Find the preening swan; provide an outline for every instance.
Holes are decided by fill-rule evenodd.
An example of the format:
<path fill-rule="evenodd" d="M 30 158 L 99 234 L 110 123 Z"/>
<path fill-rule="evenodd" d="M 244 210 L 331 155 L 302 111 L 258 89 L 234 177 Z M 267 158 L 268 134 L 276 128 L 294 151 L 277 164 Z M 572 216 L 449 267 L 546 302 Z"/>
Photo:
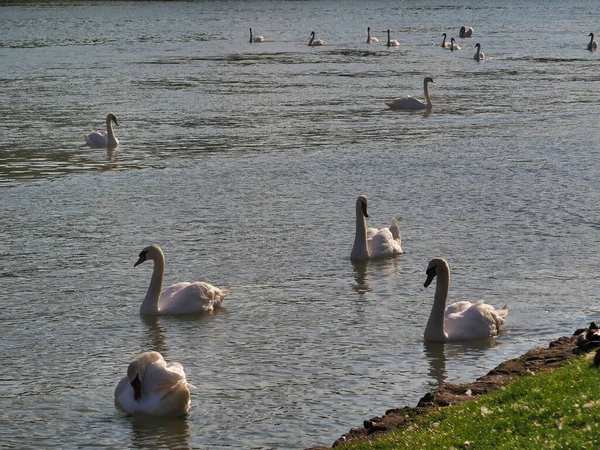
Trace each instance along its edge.
<path fill-rule="evenodd" d="M 430 262 L 426 271 L 427 278 L 423 286 L 428 287 L 433 279 L 437 276 L 436 288 L 433 305 L 424 335 L 425 341 L 435 342 L 481 340 L 498 334 L 500 328 L 505 322 L 508 312 L 507 306 L 497 310 L 493 306 L 486 304 L 481 300 L 476 303 L 465 301 L 456 302 L 446 307 L 449 285 L 450 272 L 448 264 L 443 258 L 434 258 Z"/>
<path fill-rule="evenodd" d="M 401 245 L 401 235 L 397 220 L 393 218 L 390 227 L 381 229 L 371 228 L 367 229 L 366 222 L 366 217 L 368 217 L 368 200 L 366 195 L 360 195 L 357 200 L 356 205 L 356 231 L 354 243 L 350 258 L 357 260 L 363 260 L 395 256 L 403 253 Z"/>
<path fill-rule="evenodd" d="M 204 282 L 183 282 L 172 285 L 161 293 L 165 263 L 164 255 L 160 247 L 156 245 L 150 245 L 142 250 L 134 267 L 148 260 L 154 260 L 154 268 L 149 288 L 140 308 L 140 314 L 145 315 L 167 315 L 190 314 L 210 312 L 219 307 L 230 291 L 231 286 L 220 289 Z"/>
<path fill-rule="evenodd" d="M 460 29 L 459 33 L 459 37 L 464 38 L 469 38 L 473 36 L 474 34 L 474 29 L 475 28 L 462 26 Z"/>
<path fill-rule="evenodd" d="M 392 109 L 399 110 L 415 110 L 432 109 L 432 104 L 429 96 L 428 89 L 428 83 L 435 81 L 430 77 L 424 77 L 424 94 L 426 103 L 424 103 L 411 96 L 400 98 L 395 98 L 384 103 Z"/>
<path fill-rule="evenodd" d="M 129 364 L 126 376 L 118 383 L 114 394 L 116 404 L 130 414 L 141 413 L 156 416 L 163 416 L 178 417 L 187 414 L 190 409 L 190 395 L 189 388 L 195 387 L 187 382 L 185 373 L 181 364 L 175 362 L 167 364 L 160 353 L 151 351 L 140 354 Z"/>
<path fill-rule="evenodd" d="M 264 37 L 259 35 L 255 36 L 253 35 L 253 31 L 251 27 L 250 30 L 250 38 L 249 42 L 252 43 L 256 42 L 257 43 L 264 42 Z"/>
<path fill-rule="evenodd" d="M 590 41 L 588 44 L 587 49 L 591 51 L 594 51 L 598 49 L 598 45 L 597 41 L 594 40 L 594 34 L 592 33 L 589 34 L 590 40 Z"/>
<path fill-rule="evenodd" d="M 477 49 L 473 59 L 479 61 L 480 61 L 486 58 L 483 52 L 481 52 L 481 47 L 479 43 L 478 42 L 475 46 Z"/>
<path fill-rule="evenodd" d="M 371 30 L 369 26 L 367 30 L 368 33 L 366 43 L 379 43 L 379 39 L 371 36 Z"/>
<path fill-rule="evenodd" d="M 119 141 L 116 137 L 113 130 L 112 123 L 113 122 L 118 125 L 116 117 L 114 113 L 109 113 L 106 118 L 106 123 L 107 131 L 100 130 L 92 132 L 84 136 L 85 141 L 88 146 L 92 147 L 113 148 L 119 146 Z"/>
<path fill-rule="evenodd" d="M 400 45 L 399 41 L 395 40 L 391 40 L 390 31 L 388 28 L 387 33 L 387 46 L 390 47 L 394 46 L 398 46 Z"/>
<path fill-rule="evenodd" d="M 315 33 L 313 30 L 311 33 L 311 37 L 308 45 L 311 46 L 323 46 L 327 43 L 323 40 L 319 39 L 315 40 Z"/>

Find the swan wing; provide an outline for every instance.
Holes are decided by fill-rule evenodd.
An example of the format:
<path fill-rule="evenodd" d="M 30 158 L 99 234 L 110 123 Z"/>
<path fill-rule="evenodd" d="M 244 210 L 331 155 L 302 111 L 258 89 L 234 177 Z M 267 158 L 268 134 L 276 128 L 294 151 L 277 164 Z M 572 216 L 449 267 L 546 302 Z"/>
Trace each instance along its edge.
<path fill-rule="evenodd" d="M 409 96 L 407 97 L 399 98 L 395 98 L 389 101 L 386 101 L 385 104 L 392 109 L 397 110 L 419 110 L 426 109 L 426 104 L 413 97 Z"/>
<path fill-rule="evenodd" d="M 179 283 L 168 288 L 161 295 L 159 302 L 159 308 L 162 314 L 184 314 L 210 312 L 219 307 L 230 291 L 230 286 L 220 289 L 208 283 L 202 282 L 195 282 L 193 283 Z"/>
<path fill-rule="evenodd" d="M 392 234 L 393 238 L 396 240 L 401 240 L 401 234 L 397 219 L 393 218 L 390 226 L 389 229 Z"/>
<path fill-rule="evenodd" d="M 480 300 L 476 303 L 464 302 L 458 302 L 451 305 L 446 309 L 444 326 L 450 340 L 470 340 L 485 339 L 498 334 L 500 328 L 505 322 L 505 318 L 508 312 L 508 308 L 503 308 L 501 313 L 492 306 L 487 304 Z"/>
<path fill-rule="evenodd" d="M 389 228 L 383 228 L 379 230 L 370 227 L 367 231 L 367 242 L 370 258 L 374 258 L 394 256 L 402 254 L 402 250 L 400 242 L 395 239 Z"/>
<path fill-rule="evenodd" d="M 107 147 L 107 135 L 106 131 L 95 131 L 83 136 L 84 137 L 86 144 L 92 147 Z"/>

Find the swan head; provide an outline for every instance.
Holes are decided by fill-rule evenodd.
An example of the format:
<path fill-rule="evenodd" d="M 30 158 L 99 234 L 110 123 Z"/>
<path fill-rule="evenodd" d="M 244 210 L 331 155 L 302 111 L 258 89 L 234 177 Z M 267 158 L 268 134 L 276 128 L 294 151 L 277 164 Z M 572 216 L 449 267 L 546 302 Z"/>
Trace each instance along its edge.
<path fill-rule="evenodd" d="M 140 252 L 138 261 L 134 265 L 134 267 L 144 262 L 149 259 L 154 260 L 163 253 L 159 246 L 153 244 L 147 247 L 146 247 Z"/>
<path fill-rule="evenodd" d="M 592 41 L 594 37 L 594 35 L 595 34 L 591 33 L 587 36 L 591 37 Z"/>
<path fill-rule="evenodd" d="M 475 45 L 475 49 L 476 48 L 480 49 L 481 45 L 480 47 L 480 43 L 478 43 Z"/>
<path fill-rule="evenodd" d="M 315 36 L 315 32 L 313 30 L 311 33 L 312 38 L 313 37 Z"/>
<path fill-rule="evenodd" d="M 117 119 L 115 114 L 113 113 L 109 113 L 106 118 L 107 122 L 108 123 L 112 121 L 113 122 L 117 125 L 118 125 Z"/>
<path fill-rule="evenodd" d="M 162 355 L 157 352 L 146 352 L 137 356 L 129 365 L 127 371 L 127 376 L 134 391 L 134 400 L 138 402 L 141 398 L 143 381 L 147 367 L 152 364 L 163 359 Z"/>
<path fill-rule="evenodd" d="M 361 214 L 365 217 L 369 217 L 368 214 L 368 200 L 366 195 L 360 195 L 357 200 L 356 206 L 357 216 Z"/>
<path fill-rule="evenodd" d="M 447 262 L 442 258 L 433 258 L 429 263 L 426 272 L 427 277 L 423 287 L 428 287 L 436 276 L 444 272 L 448 272 L 449 268 Z"/>
<path fill-rule="evenodd" d="M 430 83 L 428 82 L 434 83 L 434 81 L 432 77 L 428 77 L 424 78 L 424 84 Z"/>

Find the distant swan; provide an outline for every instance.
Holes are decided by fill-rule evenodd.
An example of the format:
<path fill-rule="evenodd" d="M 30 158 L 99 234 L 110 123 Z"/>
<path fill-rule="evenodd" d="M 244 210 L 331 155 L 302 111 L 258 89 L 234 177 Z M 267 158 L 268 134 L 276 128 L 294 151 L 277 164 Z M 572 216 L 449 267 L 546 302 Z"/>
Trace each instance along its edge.
<path fill-rule="evenodd" d="M 106 123 L 107 131 L 100 130 L 92 132 L 84 136 L 85 141 L 90 147 L 94 147 L 113 148 L 119 146 L 119 141 L 116 137 L 113 130 L 112 123 L 113 122 L 118 125 L 116 116 L 112 113 L 109 113 L 106 118 Z"/>
<path fill-rule="evenodd" d="M 460 29 L 459 33 L 459 37 L 464 38 L 469 38 L 473 36 L 474 34 L 474 29 L 475 28 L 462 26 Z"/>
<path fill-rule="evenodd" d="M 371 36 L 371 29 L 369 26 L 367 30 L 368 33 L 366 43 L 379 43 L 379 39 Z"/>
<path fill-rule="evenodd" d="M 435 81 L 430 77 L 424 77 L 424 96 L 427 103 L 424 103 L 413 97 L 409 96 L 408 97 L 396 98 L 385 102 L 386 105 L 392 109 L 397 110 L 415 110 L 432 109 L 432 104 L 429 96 L 428 87 L 428 83 Z"/>
<path fill-rule="evenodd" d="M 250 29 L 250 38 L 249 42 L 252 43 L 257 43 L 264 42 L 264 37 L 259 35 L 255 36 L 253 35 L 253 31 L 251 27 Z"/>
<path fill-rule="evenodd" d="M 128 365 L 127 374 L 117 385 L 114 395 L 116 404 L 130 414 L 139 413 L 156 416 L 180 417 L 188 413 L 191 405 L 189 388 L 195 387 L 187 382 L 185 373 L 181 364 L 175 362 L 167 364 L 160 353 L 152 351 L 140 354 Z"/>
<path fill-rule="evenodd" d="M 594 40 L 594 34 L 590 32 L 589 37 L 591 38 L 589 43 L 588 44 L 587 49 L 591 51 L 594 51 L 598 49 L 598 45 L 597 41 Z"/>
<path fill-rule="evenodd" d="M 311 46 L 323 46 L 327 43 L 323 40 L 319 39 L 315 40 L 315 33 L 313 30 L 311 33 L 311 37 L 308 45 Z"/>
<path fill-rule="evenodd" d="M 390 227 L 381 229 L 371 228 L 367 229 L 366 222 L 366 217 L 368 217 L 368 201 L 366 195 L 360 195 L 357 200 L 356 205 L 356 231 L 354 243 L 350 259 L 361 260 L 388 257 L 399 255 L 403 253 L 401 245 L 401 235 L 397 220 L 393 218 Z"/>
<path fill-rule="evenodd" d="M 451 38 L 450 49 L 452 51 L 457 50 L 461 50 L 461 47 L 456 43 L 454 38 Z"/>
<path fill-rule="evenodd" d="M 400 45 L 399 41 L 395 40 L 391 40 L 390 34 L 390 30 L 388 28 L 387 33 L 387 37 L 388 35 L 387 42 L 387 46 L 390 47 L 394 46 L 398 46 Z"/>
<path fill-rule="evenodd" d="M 165 264 L 164 254 L 158 245 L 150 245 L 142 250 L 134 267 L 149 259 L 154 261 L 154 267 L 149 288 L 140 308 L 140 314 L 145 315 L 172 315 L 210 312 L 219 307 L 230 291 L 230 286 L 220 289 L 204 282 L 183 282 L 172 285 L 161 293 Z"/>
<path fill-rule="evenodd" d="M 477 43 L 475 47 L 477 48 L 477 52 L 475 54 L 473 59 L 479 61 L 480 61 L 486 58 L 483 52 L 481 52 L 481 47 L 479 43 Z"/>
<path fill-rule="evenodd" d="M 441 45 L 441 47 L 449 50 L 461 50 L 460 46 L 456 43 L 454 38 L 451 38 L 451 42 L 449 43 L 446 42 L 446 37 L 447 37 L 446 33 L 442 33 L 443 38 L 443 41 Z"/>
<path fill-rule="evenodd" d="M 448 264 L 443 258 L 435 258 L 430 261 L 426 272 L 427 276 L 424 286 L 428 287 L 437 275 L 437 281 L 432 310 L 426 326 L 424 337 L 425 341 L 436 342 L 482 340 L 498 334 L 500 328 L 505 322 L 508 312 L 507 306 L 497 310 L 493 306 L 486 304 L 481 300 L 476 303 L 465 301 L 456 302 L 446 307 L 446 301 L 448 296 L 450 272 Z"/>

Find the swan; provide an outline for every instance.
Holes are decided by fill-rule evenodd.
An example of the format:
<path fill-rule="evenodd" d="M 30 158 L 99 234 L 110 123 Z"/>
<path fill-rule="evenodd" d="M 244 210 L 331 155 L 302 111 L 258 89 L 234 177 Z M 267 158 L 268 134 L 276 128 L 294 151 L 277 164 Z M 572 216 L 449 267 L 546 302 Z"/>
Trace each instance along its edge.
<path fill-rule="evenodd" d="M 388 28 L 387 33 L 388 38 L 387 41 L 387 46 L 390 47 L 394 46 L 398 46 L 401 44 L 396 40 L 391 40 L 390 34 L 390 30 Z"/>
<path fill-rule="evenodd" d="M 447 37 L 446 33 L 442 33 L 443 39 L 443 41 L 441 45 L 441 47 L 449 50 L 461 50 L 460 46 L 456 43 L 454 38 L 451 38 L 451 42 L 450 43 L 446 43 L 446 37 Z"/>
<path fill-rule="evenodd" d="M 319 39 L 315 40 L 315 33 L 313 30 L 311 33 L 311 37 L 308 45 L 311 46 L 323 46 L 327 43 L 323 40 Z"/>
<path fill-rule="evenodd" d="M 591 51 L 594 51 L 598 49 L 598 45 L 597 41 L 594 40 L 594 34 L 592 33 L 589 34 L 590 40 L 590 41 L 588 44 L 587 49 Z"/>
<path fill-rule="evenodd" d="M 436 275 L 438 277 L 432 310 L 424 334 L 425 341 L 436 342 L 482 340 L 498 334 L 500 326 L 504 324 L 508 313 L 507 304 L 501 309 L 496 309 L 492 306 L 484 303 L 482 299 L 476 303 L 465 301 L 456 302 L 446 307 L 449 285 L 450 272 L 448 264 L 443 258 L 435 258 L 430 261 L 426 271 L 427 277 L 423 287 L 428 287 Z"/>
<path fill-rule="evenodd" d="M 451 51 L 457 50 L 461 50 L 461 47 L 456 43 L 454 38 L 451 38 L 451 40 L 450 47 L 449 47 Z"/>
<path fill-rule="evenodd" d="M 181 364 L 175 362 L 171 363 L 166 363 L 162 355 L 154 351 L 141 353 L 128 365 L 127 374 L 118 384 L 114 393 L 115 403 L 129 414 L 140 413 L 157 416 L 179 417 L 188 413 L 190 409 L 190 389 L 195 387 L 187 382 L 185 373 Z"/>
<path fill-rule="evenodd" d="M 145 315 L 166 315 L 189 314 L 211 312 L 220 305 L 230 292 L 231 285 L 221 289 L 204 282 L 182 282 L 173 285 L 161 292 L 165 265 L 164 254 L 158 245 L 153 244 L 143 249 L 139 255 L 139 260 L 134 264 L 134 268 L 149 259 L 154 261 L 154 268 L 149 288 L 140 308 L 140 314 Z"/>
<path fill-rule="evenodd" d="M 474 34 L 474 29 L 475 28 L 462 26 L 460 29 L 459 33 L 459 37 L 464 38 L 469 38 L 473 36 Z"/>
<path fill-rule="evenodd" d="M 255 36 L 253 36 L 253 31 L 251 27 L 250 30 L 250 38 L 249 42 L 252 43 L 256 42 L 257 43 L 264 42 L 264 37 L 259 35 Z"/>
<path fill-rule="evenodd" d="M 354 243 L 350 259 L 361 260 L 389 257 L 399 255 L 403 253 L 401 245 L 401 235 L 397 220 L 393 218 L 390 227 L 381 229 L 371 228 L 367 229 L 366 222 L 366 217 L 368 217 L 368 200 L 366 195 L 360 195 L 356 202 L 356 231 Z"/>
<path fill-rule="evenodd" d="M 84 136 L 85 141 L 90 147 L 94 147 L 113 148 L 119 146 L 119 141 L 116 137 L 113 130 L 112 123 L 113 122 L 118 125 L 116 117 L 114 113 L 109 113 L 106 118 L 106 123 L 107 131 L 100 130 L 92 132 Z"/>
<path fill-rule="evenodd" d="M 428 83 L 435 81 L 430 77 L 424 77 L 424 93 L 426 104 L 417 99 L 411 96 L 399 98 L 395 98 L 384 103 L 392 109 L 399 110 L 415 110 L 432 109 L 432 104 L 429 96 L 428 87 Z"/>
<path fill-rule="evenodd" d="M 446 33 L 443 33 L 442 36 L 443 36 L 443 40 L 441 46 L 443 48 L 448 49 L 450 48 L 450 44 L 448 43 L 446 43 L 446 37 L 447 37 Z"/>
<path fill-rule="evenodd" d="M 367 31 L 368 33 L 366 43 L 379 43 L 379 39 L 376 37 L 372 37 L 371 34 L 371 28 L 369 27 L 368 26 Z"/>
<path fill-rule="evenodd" d="M 478 42 L 475 46 L 477 49 L 477 51 L 474 56 L 473 59 L 479 61 L 480 61 L 486 58 L 483 52 L 481 52 L 481 47 L 479 43 Z"/>

